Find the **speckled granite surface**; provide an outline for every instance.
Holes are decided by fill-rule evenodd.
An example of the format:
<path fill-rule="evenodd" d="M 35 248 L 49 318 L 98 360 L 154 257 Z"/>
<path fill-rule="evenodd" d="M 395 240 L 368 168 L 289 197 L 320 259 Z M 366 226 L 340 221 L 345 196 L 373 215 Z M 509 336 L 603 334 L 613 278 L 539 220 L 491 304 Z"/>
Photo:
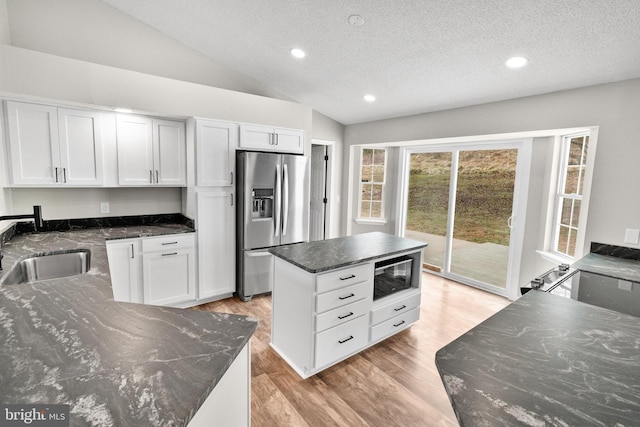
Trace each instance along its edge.
<path fill-rule="evenodd" d="M 427 246 L 426 243 L 395 236 L 379 232 L 374 232 L 320 241 L 300 243 L 276 247 L 269 250 L 272 254 L 289 262 L 311 273 L 317 273 L 356 264 L 384 256 L 419 249 Z"/>
<path fill-rule="evenodd" d="M 640 417 L 640 319 L 543 292 L 530 292 L 437 352 L 436 364 L 461 426 L 636 426 Z"/>
<path fill-rule="evenodd" d="M 632 256 L 639 250 L 633 249 L 624 250 L 625 248 L 603 245 L 605 248 L 597 247 L 595 252 L 592 244 L 591 252 L 570 265 L 580 270 L 612 277 L 618 279 L 629 280 L 633 282 L 640 282 L 640 262 Z M 630 257 L 624 256 L 629 255 Z"/>
<path fill-rule="evenodd" d="M 160 426 L 186 425 L 210 393 L 257 328 L 256 320 L 242 316 L 114 302 L 110 284 L 105 239 L 192 232 L 190 228 L 183 225 L 163 225 L 77 230 L 18 235 L 2 247 L 4 274 L 20 259 L 29 255 L 67 249 L 86 248 L 91 249 L 91 270 L 83 275 L 20 285 L 0 285 L 0 370 L 0 403 L 64 403 L 70 405 L 71 425 Z"/>

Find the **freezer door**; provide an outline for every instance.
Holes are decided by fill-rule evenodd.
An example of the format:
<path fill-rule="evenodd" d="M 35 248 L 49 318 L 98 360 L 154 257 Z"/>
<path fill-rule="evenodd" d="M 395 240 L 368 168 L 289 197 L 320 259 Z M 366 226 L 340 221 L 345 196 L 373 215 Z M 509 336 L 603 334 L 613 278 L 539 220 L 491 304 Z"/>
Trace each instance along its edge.
<path fill-rule="evenodd" d="M 241 261 L 242 280 L 239 283 L 240 285 L 237 290 L 238 297 L 245 301 L 249 300 L 255 295 L 271 292 L 273 279 L 273 268 L 274 264 L 273 257 L 267 250 L 257 250 L 255 251 L 244 251 Z"/>
<path fill-rule="evenodd" d="M 262 248 L 279 245 L 280 239 L 277 233 L 276 222 L 281 218 L 278 209 L 280 188 L 277 184 L 280 180 L 281 173 L 278 175 L 280 156 L 274 154 L 250 152 L 243 152 L 238 154 L 238 178 L 237 187 L 239 203 L 238 208 L 238 245 L 240 250 Z"/>
<path fill-rule="evenodd" d="M 309 176 L 308 157 L 289 155 L 283 155 L 282 166 L 282 215 L 281 244 L 286 244 L 304 241 L 308 241 L 309 237 Z"/>

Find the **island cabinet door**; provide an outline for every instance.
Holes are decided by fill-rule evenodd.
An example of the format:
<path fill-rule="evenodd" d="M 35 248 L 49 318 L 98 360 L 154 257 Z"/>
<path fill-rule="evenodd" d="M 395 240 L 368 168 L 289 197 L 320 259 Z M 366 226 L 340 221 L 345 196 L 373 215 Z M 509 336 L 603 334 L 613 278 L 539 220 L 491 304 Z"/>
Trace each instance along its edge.
<path fill-rule="evenodd" d="M 358 318 L 316 334 L 315 345 L 315 368 L 319 369 L 325 366 L 333 364 L 345 357 L 357 352 L 367 345 L 369 336 L 369 315 L 363 315 Z"/>

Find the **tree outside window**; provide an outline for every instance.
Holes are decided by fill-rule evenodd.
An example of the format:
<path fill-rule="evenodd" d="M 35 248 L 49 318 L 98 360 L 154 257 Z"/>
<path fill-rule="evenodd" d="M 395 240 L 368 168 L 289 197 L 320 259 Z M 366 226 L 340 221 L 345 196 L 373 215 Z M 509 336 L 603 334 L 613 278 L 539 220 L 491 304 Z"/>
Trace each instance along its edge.
<path fill-rule="evenodd" d="M 583 196 L 589 136 L 588 134 L 565 136 L 563 140 L 563 161 L 561 165 L 556 207 L 557 211 L 555 233 L 555 240 L 554 251 L 573 257 L 575 255 L 580 213 L 580 208 Z"/>
<path fill-rule="evenodd" d="M 379 149 L 363 148 L 361 154 L 360 183 L 360 191 L 359 218 L 363 219 L 384 220 L 383 192 L 385 181 L 386 149 Z"/>

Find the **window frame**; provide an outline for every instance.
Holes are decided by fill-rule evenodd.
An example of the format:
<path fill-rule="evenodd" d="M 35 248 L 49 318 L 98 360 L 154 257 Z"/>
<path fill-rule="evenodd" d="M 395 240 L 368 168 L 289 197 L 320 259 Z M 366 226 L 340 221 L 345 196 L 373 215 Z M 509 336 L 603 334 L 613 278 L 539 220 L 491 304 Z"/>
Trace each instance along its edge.
<path fill-rule="evenodd" d="M 578 246 L 581 229 L 584 223 L 582 208 L 584 204 L 585 194 L 585 188 L 587 188 L 586 176 L 588 172 L 588 158 L 592 140 L 592 136 L 590 131 L 583 131 L 583 132 L 561 135 L 560 161 L 558 165 L 557 175 L 557 184 L 554 197 L 554 213 L 552 231 L 552 236 L 550 252 L 556 255 L 572 259 L 576 259 L 576 253 L 580 252 Z M 568 171 L 570 170 L 569 157 L 571 150 L 571 141 L 577 138 L 583 138 L 581 157 L 580 170 L 578 182 L 578 189 L 579 193 L 565 193 Z M 566 200 L 573 200 L 571 211 L 569 215 L 570 219 L 568 224 L 562 223 L 563 211 L 563 202 Z M 566 246 L 567 252 L 560 251 L 561 228 L 568 227 L 570 233 L 567 237 Z M 569 250 L 571 243 L 571 232 L 575 237 L 574 241 L 573 254 Z M 577 214 L 574 211 L 575 207 L 575 200 L 580 203 Z M 585 145 L 584 140 L 586 136 L 587 140 L 587 148 L 585 154 Z M 577 222 L 572 220 L 577 216 Z"/>
<path fill-rule="evenodd" d="M 385 211 L 386 205 L 386 189 L 387 181 L 388 153 L 387 147 L 380 147 L 362 146 L 360 149 L 360 154 L 358 176 L 358 193 L 357 202 L 358 209 L 356 219 L 357 223 L 383 224 L 387 222 Z M 375 160 L 375 151 L 384 151 L 383 170 L 383 178 L 382 182 L 373 181 L 365 183 L 371 185 L 381 185 L 380 217 L 363 216 L 362 207 L 363 201 L 363 184 L 362 175 L 364 155 L 365 150 L 373 150 L 373 157 Z M 373 202 L 373 198 L 368 201 Z M 368 212 L 371 213 L 371 208 Z"/>

